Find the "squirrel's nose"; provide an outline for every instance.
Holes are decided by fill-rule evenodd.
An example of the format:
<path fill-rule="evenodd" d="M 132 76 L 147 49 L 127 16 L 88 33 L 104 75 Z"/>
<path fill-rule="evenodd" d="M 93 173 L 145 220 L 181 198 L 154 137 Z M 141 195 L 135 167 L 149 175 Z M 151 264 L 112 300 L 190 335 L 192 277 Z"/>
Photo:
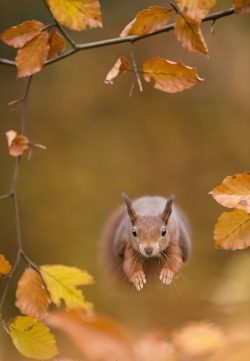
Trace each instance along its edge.
<path fill-rule="evenodd" d="M 147 247 L 145 247 L 144 250 L 147 255 L 151 255 L 153 251 L 153 247 L 149 246 Z"/>

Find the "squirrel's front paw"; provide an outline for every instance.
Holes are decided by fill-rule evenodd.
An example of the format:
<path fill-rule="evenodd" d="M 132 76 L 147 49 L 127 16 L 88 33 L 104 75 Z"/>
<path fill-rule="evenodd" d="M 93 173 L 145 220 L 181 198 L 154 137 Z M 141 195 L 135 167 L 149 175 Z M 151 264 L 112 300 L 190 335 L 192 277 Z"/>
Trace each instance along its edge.
<path fill-rule="evenodd" d="M 170 284 L 173 278 L 174 274 L 174 272 L 167 268 L 163 268 L 161 271 L 160 276 L 161 277 L 159 277 L 161 281 L 165 284 Z"/>
<path fill-rule="evenodd" d="M 143 287 L 146 282 L 146 280 L 145 275 L 143 271 L 138 271 L 134 273 L 131 279 L 131 282 L 133 282 L 137 290 L 140 291 Z"/>

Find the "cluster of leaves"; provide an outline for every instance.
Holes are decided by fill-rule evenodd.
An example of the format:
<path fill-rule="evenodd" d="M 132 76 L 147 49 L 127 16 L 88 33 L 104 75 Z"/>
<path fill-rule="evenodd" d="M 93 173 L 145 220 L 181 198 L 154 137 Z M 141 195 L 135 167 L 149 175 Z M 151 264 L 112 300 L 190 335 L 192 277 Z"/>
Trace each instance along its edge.
<path fill-rule="evenodd" d="M 226 207 L 231 208 L 235 208 L 232 212 L 224 212 L 219 218 L 214 231 L 215 246 L 224 249 L 229 250 L 244 249 L 250 246 L 250 172 L 242 174 L 237 174 L 233 176 L 229 176 L 224 179 L 221 185 L 214 188 L 210 193 L 217 202 Z"/>

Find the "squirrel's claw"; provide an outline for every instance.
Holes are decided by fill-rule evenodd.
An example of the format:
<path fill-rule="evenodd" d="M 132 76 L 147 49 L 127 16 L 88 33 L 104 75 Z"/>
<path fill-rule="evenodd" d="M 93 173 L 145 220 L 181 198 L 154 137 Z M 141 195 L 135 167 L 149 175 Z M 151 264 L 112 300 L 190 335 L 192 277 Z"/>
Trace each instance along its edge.
<path fill-rule="evenodd" d="M 142 290 L 143 287 L 146 282 L 146 278 L 144 272 L 142 271 L 138 271 L 134 273 L 131 279 L 131 282 L 133 282 L 135 286 L 138 291 Z"/>
<path fill-rule="evenodd" d="M 159 277 L 161 281 L 165 284 L 170 284 L 172 281 L 174 275 L 173 271 L 170 270 L 166 268 L 163 268 L 161 271 L 160 276 L 161 277 Z"/>

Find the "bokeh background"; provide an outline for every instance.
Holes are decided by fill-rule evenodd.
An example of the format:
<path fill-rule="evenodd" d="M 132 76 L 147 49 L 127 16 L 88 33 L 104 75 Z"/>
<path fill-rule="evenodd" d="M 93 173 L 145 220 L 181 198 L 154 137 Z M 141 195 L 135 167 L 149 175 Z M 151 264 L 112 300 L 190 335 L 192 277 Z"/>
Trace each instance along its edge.
<path fill-rule="evenodd" d="M 37 264 L 64 264 L 85 268 L 95 277 L 95 284 L 85 289 L 87 299 L 94 303 L 97 311 L 113 318 L 137 332 L 163 328 L 169 331 L 188 321 L 206 319 L 225 325 L 241 322 L 249 323 L 250 280 L 249 273 L 250 251 L 229 252 L 213 249 L 213 229 L 219 215 L 224 209 L 207 193 L 227 176 L 249 170 L 250 100 L 249 82 L 250 78 L 249 15 L 223 18 L 215 23 L 215 34 L 211 35 L 211 23 L 204 23 L 202 28 L 209 50 L 209 58 L 183 50 L 172 32 L 156 36 L 136 43 L 135 54 L 138 68 L 150 57 L 159 56 L 175 61 L 181 60 L 187 65 L 196 67 L 200 77 L 205 78 L 204 82 L 183 93 L 167 94 L 154 89 L 152 84 L 144 84 L 144 91 L 140 94 L 136 84 L 131 98 L 129 94 L 134 78 L 132 74 L 125 74 L 116 79 L 113 86 L 104 85 L 105 76 L 120 55 L 130 56 L 130 44 L 117 45 L 80 52 L 62 61 L 46 67 L 32 79 L 28 102 L 27 135 L 33 142 L 47 145 L 47 151 L 37 151 L 34 159 L 30 161 L 23 155 L 18 186 L 18 197 L 24 248 L 29 257 Z M 192 256 L 181 277 L 172 286 L 166 287 L 160 284 L 148 284 L 140 294 L 132 289 L 120 290 L 98 265 L 98 242 L 104 223 L 113 210 L 120 204 L 123 190 L 132 198 L 147 194 L 167 195 L 176 193 L 176 202 L 186 211 L 192 225 L 193 239 Z M 16 80 L 16 68 L 0 65 L 1 82 L 0 91 L 1 120 L 0 125 L 0 193 L 5 194 L 10 188 L 15 160 L 8 155 L 5 132 L 11 129 L 20 131 L 21 117 L 21 106 L 11 111 L 8 102 L 20 97 L 24 91 L 26 79 Z M 137 12 L 151 5 L 166 5 L 166 1 L 117 1 L 101 1 L 104 28 L 71 33 L 75 40 L 81 43 L 116 37 Z M 11 0 L 0 3 L 0 31 L 33 18 L 48 24 L 51 20 L 42 1 L 23 0 L 22 2 Z M 15 259 L 16 249 L 14 215 L 11 199 L 0 202 L 0 250 L 12 263 Z M 19 314 L 14 305 L 16 278 L 4 309 L 4 317 L 7 319 Z M 10 341 L 1 330 L 0 358 L 7 361 L 11 351 L 17 356 Z M 16 51 L 0 43 L 1 58 L 14 59 Z M 214 10 L 231 7 L 231 1 L 220 1 Z"/>

